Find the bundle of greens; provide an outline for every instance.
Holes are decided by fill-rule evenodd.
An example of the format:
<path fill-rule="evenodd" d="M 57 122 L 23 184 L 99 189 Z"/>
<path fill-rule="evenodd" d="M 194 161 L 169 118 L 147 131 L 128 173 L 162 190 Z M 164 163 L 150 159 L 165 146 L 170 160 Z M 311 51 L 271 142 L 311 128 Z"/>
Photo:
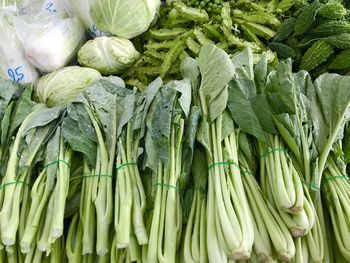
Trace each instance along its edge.
<path fill-rule="evenodd" d="M 45 164 L 33 184 L 31 191 L 31 202 L 20 244 L 22 253 L 29 253 L 37 245 L 38 249 L 49 254 L 52 246 L 58 238 L 62 236 L 64 229 L 64 219 L 66 200 L 68 194 L 70 178 L 70 165 L 72 162 L 72 150 L 65 143 L 62 136 L 60 127 L 58 127 L 52 138 L 48 141 L 45 153 Z"/>
<path fill-rule="evenodd" d="M 195 103 L 199 104 L 202 110 L 203 119 L 196 137 L 206 150 L 209 177 L 208 178 L 207 209 L 207 244 L 209 261 L 218 262 L 224 262 L 229 258 L 237 260 L 242 260 L 250 257 L 254 237 L 254 233 L 251 215 L 243 186 L 238 159 L 238 130 L 236 125 L 227 110 L 228 88 L 228 83 L 233 77 L 236 70 L 227 53 L 213 45 L 209 44 L 203 46 L 199 54 L 198 65 L 194 64 L 185 67 L 190 67 L 193 74 L 188 76 L 197 84 L 195 88 Z M 197 80 L 201 76 L 200 82 Z"/>
<path fill-rule="evenodd" d="M 59 122 L 62 111 L 62 107 L 48 108 L 42 104 L 34 103 L 31 99 L 32 91 L 32 87 L 27 87 L 23 93 L 10 117 L 3 118 L 2 135 L 7 136 L 4 140 L 3 146 L 8 145 L 9 149 L 7 158 L 2 157 L 4 171 L 4 175 L 1 182 L 1 207 L 0 216 L 1 240 L 3 244 L 7 246 L 7 250 L 11 251 L 16 242 L 17 236 L 17 231 L 21 230 L 19 233 L 19 240 L 23 235 L 24 225 L 20 226 L 25 223 L 30 202 L 28 186 L 32 183 L 32 176 L 35 176 L 34 167 L 39 161 L 43 160 L 43 149 L 46 144 L 55 131 Z M 61 226 L 57 225 L 58 228 L 64 228 Z"/>
<path fill-rule="evenodd" d="M 239 156 L 240 166 L 242 170 L 244 188 L 247 194 L 248 201 L 250 206 L 253 218 L 254 234 L 254 239 L 253 250 L 257 257 L 259 262 L 271 262 L 275 258 L 282 261 L 290 261 L 295 255 L 295 245 L 292 237 L 283 219 L 263 193 L 255 177 L 254 176 L 256 172 L 256 166 L 253 147 L 245 133 L 241 133 L 239 139 L 240 149 Z"/>
<path fill-rule="evenodd" d="M 174 81 L 160 87 L 156 93 L 151 103 L 147 113 L 146 124 L 147 130 L 145 140 L 145 165 L 153 172 L 150 178 L 152 186 L 153 208 L 150 214 L 149 239 L 148 245 L 143 254 L 143 261 L 150 262 L 164 261 L 165 262 L 176 262 L 179 253 L 178 249 L 180 244 L 182 231 L 182 213 L 180 199 L 180 192 L 186 184 L 192 162 L 193 144 L 196 133 L 199 110 L 191 108 L 191 85 L 189 79 L 179 81 Z"/>
<path fill-rule="evenodd" d="M 63 121 L 62 128 L 63 135 L 73 150 L 84 154 L 84 169 L 82 177 L 82 185 L 80 211 L 80 220 L 82 221 L 83 233 L 83 247 L 82 254 L 92 254 L 95 250 L 98 256 L 102 256 L 106 255 L 110 249 L 110 225 L 113 221 L 113 197 L 112 182 L 118 138 L 121 134 L 123 126 L 129 121 L 128 116 L 132 116 L 132 109 L 128 103 L 133 101 L 134 93 L 132 90 L 125 89 L 124 82 L 114 77 L 99 80 L 93 84 L 72 104 L 68 107 L 67 116 Z M 129 220 L 130 214 L 122 214 Z"/>

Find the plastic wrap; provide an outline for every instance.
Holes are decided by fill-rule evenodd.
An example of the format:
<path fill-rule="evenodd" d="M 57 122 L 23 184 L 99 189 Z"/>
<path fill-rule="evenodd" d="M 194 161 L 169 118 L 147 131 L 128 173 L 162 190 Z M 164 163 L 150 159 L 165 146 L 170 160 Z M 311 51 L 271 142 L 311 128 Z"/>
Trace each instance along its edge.
<path fill-rule="evenodd" d="M 18 83 L 31 83 L 36 82 L 38 77 L 38 73 L 36 69 L 31 65 L 26 57 L 21 43 L 15 32 L 13 27 L 11 21 L 12 16 L 4 13 L 0 11 L 0 35 L 2 39 L 7 41 L 0 41 L 0 77 L 4 79 L 9 79 L 14 81 Z"/>

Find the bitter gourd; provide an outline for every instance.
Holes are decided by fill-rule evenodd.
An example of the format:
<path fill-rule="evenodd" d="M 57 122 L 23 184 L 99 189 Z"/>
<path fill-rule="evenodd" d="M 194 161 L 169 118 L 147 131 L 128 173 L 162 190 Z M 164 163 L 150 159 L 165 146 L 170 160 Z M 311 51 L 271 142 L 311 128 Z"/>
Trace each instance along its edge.
<path fill-rule="evenodd" d="M 327 42 L 340 49 L 346 49 L 350 48 L 350 33 L 345 33 L 338 35 L 330 36 L 324 39 L 327 41 Z"/>
<path fill-rule="evenodd" d="M 347 49 L 338 54 L 331 62 L 328 66 L 329 69 L 341 70 L 342 69 L 350 68 L 350 49 Z"/>
<path fill-rule="evenodd" d="M 322 37 L 336 35 L 344 33 L 350 33 L 350 23 L 345 21 L 331 21 L 321 24 L 310 31 L 310 33 L 316 36 Z"/>
<path fill-rule="evenodd" d="M 319 8 L 318 12 L 317 10 L 317 15 L 321 16 L 325 18 L 334 19 L 338 19 L 343 18 L 346 14 L 347 12 L 343 5 L 340 3 L 335 2 L 332 2 L 328 3 Z"/>
<path fill-rule="evenodd" d="M 302 58 L 301 63 L 299 69 L 302 70 L 310 71 L 310 70 L 314 69 L 321 64 L 326 61 L 333 52 L 334 48 L 331 44 L 326 41 L 322 40 L 319 40 L 316 42 L 307 50 Z"/>
<path fill-rule="evenodd" d="M 309 30 L 315 20 L 316 15 L 317 11 L 320 6 L 319 2 L 316 0 L 315 1 L 306 7 L 301 13 L 298 17 L 295 26 L 294 31 L 294 35 L 297 36 L 304 34 L 307 30 Z"/>

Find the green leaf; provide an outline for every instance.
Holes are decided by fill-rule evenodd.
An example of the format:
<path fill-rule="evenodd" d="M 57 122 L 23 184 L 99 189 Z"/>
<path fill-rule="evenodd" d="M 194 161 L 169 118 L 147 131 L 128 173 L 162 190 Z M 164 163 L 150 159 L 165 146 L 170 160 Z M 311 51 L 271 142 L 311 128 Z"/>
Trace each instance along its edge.
<path fill-rule="evenodd" d="M 265 142 L 266 140 L 264 132 L 259 120 L 255 113 L 252 103 L 252 99 L 256 94 L 256 89 L 254 81 L 249 79 L 234 79 L 230 81 L 229 86 L 228 93 L 229 91 L 228 107 L 234 120 L 243 131 L 248 133 L 256 137 L 257 139 Z"/>
<path fill-rule="evenodd" d="M 59 117 L 62 112 L 63 108 L 64 107 L 55 107 L 53 108 L 41 107 L 37 110 L 35 106 L 34 109 L 35 114 L 32 116 L 30 124 L 24 129 L 24 133 L 30 130 L 31 129 L 46 125 L 48 124 Z"/>
<path fill-rule="evenodd" d="M 275 125 L 273 117 L 274 113 L 271 107 L 267 98 L 264 94 L 258 94 L 258 95 L 252 98 L 251 100 L 251 104 L 253 108 L 255 113 L 259 120 L 262 128 L 265 131 L 272 134 L 278 134 L 278 131 Z"/>
<path fill-rule="evenodd" d="M 251 49 L 247 48 L 246 47 L 243 51 L 238 53 L 234 56 L 233 56 L 231 60 L 233 65 L 235 69 L 235 74 L 233 75 L 237 78 L 240 78 L 245 79 L 254 80 L 253 54 Z"/>
<path fill-rule="evenodd" d="M 67 111 L 67 115 L 64 119 L 62 123 L 62 133 L 65 139 L 69 144 L 74 151 L 80 152 L 84 154 L 89 162 L 90 165 L 94 167 L 96 158 L 97 148 L 97 137 L 89 116 L 84 107 L 83 104 L 75 103 L 68 106 Z"/>
<path fill-rule="evenodd" d="M 157 78 L 148 86 L 142 94 L 141 98 L 139 98 L 138 105 L 135 115 L 134 129 L 140 129 L 140 138 L 144 137 L 144 136 L 146 132 L 146 120 L 149 109 L 160 88 L 162 87 L 163 83 L 162 79 L 161 78 Z"/>
<path fill-rule="evenodd" d="M 1 122 L 1 144 L 3 148 L 7 142 L 8 138 L 8 133 L 11 122 L 11 116 L 14 104 L 12 101 L 8 106 L 7 106 L 2 119 Z"/>
<path fill-rule="evenodd" d="M 199 91 L 202 103 L 205 108 L 204 114 L 206 115 L 210 113 L 209 117 L 211 121 L 215 120 L 222 112 L 225 107 L 218 107 L 217 104 L 226 105 L 227 101 L 223 100 L 217 100 L 218 96 L 222 96 L 224 90 L 228 83 L 233 77 L 235 70 L 230 58 L 226 52 L 212 44 L 205 44 L 201 49 L 199 54 L 198 63 L 200 70 L 202 78 L 200 87 Z M 214 110 L 210 110 L 213 108 Z"/>
<path fill-rule="evenodd" d="M 181 107 L 187 118 L 189 116 L 191 103 L 192 94 L 191 93 L 191 84 L 189 80 L 187 79 L 183 79 L 185 80 L 177 81 L 173 81 L 174 89 L 181 93 L 181 95 L 179 99 L 178 100 Z"/>
<path fill-rule="evenodd" d="M 181 174 L 179 179 L 180 189 L 184 189 L 187 185 L 190 178 L 189 175 L 190 175 L 193 157 L 195 140 L 198 127 L 199 120 L 200 114 L 200 108 L 196 106 L 195 106 L 191 108 L 191 109 L 187 124 L 186 125 L 186 129 L 185 138 L 183 143 L 182 160 L 182 167 Z"/>
<path fill-rule="evenodd" d="M 131 109 L 130 119 L 132 116 L 133 108 L 133 104 L 129 105 L 125 107 L 126 102 L 125 97 L 128 95 L 133 94 L 133 91 L 126 88 L 122 86 L 116 85 L 116 83 L 107 78 L 103 78 L 93 83 L 90 87 L 86 89 L 85 94 L 84 94 L 89 104 L 89 107 L 92 108 L 97 117 L 106 137 L 106 145 L 109 149 L 110 153 L 113 153 L 116 143 L 116 137 L 120 135 L 121 131 L 121 128 L 118 129 L 119 122 L 126 109 L 127 110 Z M 126 124 L 128 121 L 126 119 Z M 117 133 L 117 128 L 119 132 Z"/>
<path fill-rule="evenodd" d="M 274 71 L 270 72 L 268 76 L 266 87 L 266 93 L 273 93 L 268 95 L 272 99 L 274 105 L 278 106 L 273 108 L 278 112 L 286 112 L 295 113 L 296 97 L 296 88 L 294 84 L 294 80 L 292 70 L 292 64 L 291 60 L 287 60 L 286 62 L 282 62 L 278 63 Z"/>
<path fill-rule="evenodd" d="M 204 147 L 209 158 L 210 160 L 212 157 L 211 147 L 210 134 L 210 126 L 208 122 L 204 119 L 200 122 L 199 130 L 198 128 L 197 135 L 197 139 L 202 145 Z"/>
<path fill-rule="evenodd" d="M 156 171 L 156 170 L 160 161 L 163 165 L 168 165 L 170 162 L 171 127 L 173 122 L 173 111 L 176 103 L 177 93 L 175 89 L 171 89 L 168 85 L 162 87 L 159 91 L 154 99 L 148 112 L 146 122 L 147 128 L 147 132 L 145 140 L 146 153 L 147 157 L 147 166 L 153 170 Z"/>
<path fill-rule="evenodd" d="M 258 63 L 256 65 L 254 69 L 255 80 L 258 92 L 258 93 L 262 93 L 264 90 L 268 73 L 268 55 L 265 51 L 262 56 Z"/>
<path fill-rule="evenodd" d="M 342 76 L 335 74 L 324 74 L 315 80 L 315 93 L 312 99 L 312 117 L 316 125 L 315 129 L 316 131 L 316 144 L 318 149 L 321 153 L 334 143 L 336 136 L 344 123 L 344 118 L 349 107 L 350 103 L 350 91 L 349 86 L 350 76 Z"/>
<path fill-rule="evenodd" d="M 13 81 L 5 80 L 0 79 L 0 120 L 1 120 L 7 107 L 11 100 L 19 98 L 24 89 L 14 82 Z"/>
<path fill-rule="evenodd" d="M 200 149 L 202 148 L 196 148 L 194 154 L 192 169 L 193 178 L 195 186 L 199 189 L 206 190 L 207 186 L 208 174 L 208 166 L 206 157 L 205 153 Z"/>
<path fill-rule="evenodd" d="M 9 132 L 9 135 L 12 135 L 13 133 L 19 126 L 27 116 L 29 112 L 31 112 L 35 104 L 31 99 L 33 87 L 31 86 L 26 88 L 19 99 L 19 100 L 14 111 L 14 115 L 12 118 L 11 124 Z"/>

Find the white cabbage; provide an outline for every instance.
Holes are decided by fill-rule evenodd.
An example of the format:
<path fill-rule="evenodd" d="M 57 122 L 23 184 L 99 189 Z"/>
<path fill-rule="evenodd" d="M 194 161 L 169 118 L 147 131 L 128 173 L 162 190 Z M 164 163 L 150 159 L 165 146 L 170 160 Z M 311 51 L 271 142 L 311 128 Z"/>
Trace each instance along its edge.
<path fill-rule="evenodd" d="M 78 60 L 80 65 L 96 69 L 103 75 L 119 74 L 124 72 L 133 65 L 140 56 L 140 53 L 136 50 L 131 41 L 122 38 L 116 37 L 99 37 L 89 41 L 82 46 L 78 53 Z"/>
<path fill-rule="evenodd" d="M 40 78 L 35 88 L 35 94 L 40 103 L 44 103 L 50 107 L 65 105 L 71 102 L 93 82 L 98 79 L 101 78 L 101 74 L 97 71 L 93 69 L 76 66 L 69 66 L 45 75 Z"/>
<path fill-rule="evenodd" d="M 119 37 L 130 39 L 144 33 L 149 27 L 155 18 L 161 2 L 160 0 L 90 0 L 90 12 L 92 19 L 98 28 L 106 32 Z"/>

